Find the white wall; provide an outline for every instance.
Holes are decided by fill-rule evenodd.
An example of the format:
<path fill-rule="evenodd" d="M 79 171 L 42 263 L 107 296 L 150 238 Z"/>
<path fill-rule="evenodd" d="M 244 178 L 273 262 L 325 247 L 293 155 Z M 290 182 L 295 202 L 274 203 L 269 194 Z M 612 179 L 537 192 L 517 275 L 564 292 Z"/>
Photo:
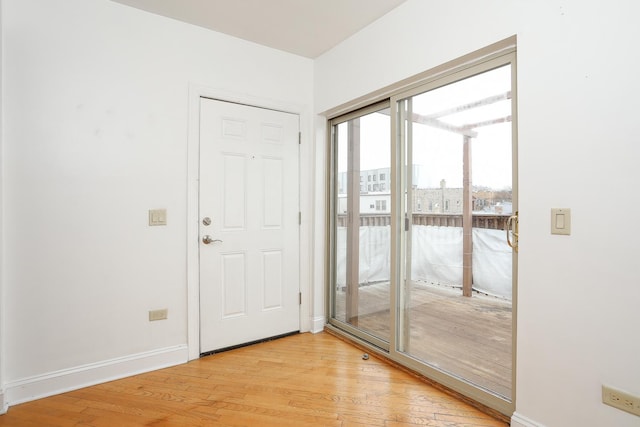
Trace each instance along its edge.
<path fill-rule="evenodd" d="M 4 95 L 4 281 L 4 378 L 10 403 L 49 393 L 56 387 L 78 387 L 78 376 L 57 385 L 50 379 L 81 371 L 103 369 L 96 377 L 81 377 L 88 382 L 127 373 L 113 366 L 125 359 L 129 370 L 144 370 L 163 364 L 186 360 L 187 324 L 187 146 L 190 83 L 225 92 L 300 107 L 300 111 L 312 111 L 312 61 L 133 9 L 107 0 L 5 0 L 4 5 Z M 148 227 L 147 210 L 166 207 L 169 219 L 167 227 Z M 168 307 L 169 320 L 149 323 L 147 310 Z M 310 142 L 311 116 L 302 114 L 302 128 Z M 312 164 L 309 154 L 302 164 Z"/>
<path fill-rule="evenodd" d="M 600 385 L 609 384 L 640 396 L 640 342 L 638 338 L 640 288 L 635 265 L 640 232 L 633 221 L 640 206 L 636 188 L 640 178 L 640 146 L 639 141 L 640 81 L 637 77 L 640 58 L 637 54 L 640 28 L 634 21 L 640 12 L 640 5 L 634 0 L 603 1 L 551 0 L 536 2 L 501 0 L 474 2 L 463 0 L 411 0 L 315 61 L 315 111 L 322 112 L 510 36 L 517 34 L 519 134 L 520 232 L 516 415 L 513 419 L 513 426 L 638 426 L 638 418 L 601 404 Z M 563 207 L 572 208 L 572 236 L 550 236 L 550 208 Z M 604 193 L 617 202 L 603 206 L 595 201 Z"/>
<path fill-rule="evenodd" d="M 634 20 L 640 9 L 634 0 L 606 2 L 571 0 L 534 2 L 495 0 L 476 2 L 411 0 L 314 62 L 101 0 L 3 0 L 2 204 L 4 212 L 0 364 L 0 379 L 10 386 L 23 386 L 54 373 L 186 345 L 186 235 L 188 91 L 189 82 L 278 102 L 310 106 L 321 112 L 509 36 L 518 36 L 519 145 L 521 234 L 518 320 L 517 409 L 514 425 L 566 426 L 637 425 L 637 418 L 600 404 L 600 384 L 607 383 L 640 395 L 640 370 L 637 365 L 640 288 L 633 268 L 639 231 L 631 223 L 639 204 L 633 184 L 640 181 L 638 136 L 639 84 L 634 72 L 640 64 L 636 54 L 640 31 Z M 315 215 L 313 263 L 323 265 L 323 146 L 317 145 L 314 152 L 319 167 L 314 195 Z M 568 237 L 549 235 L 549 208 L 570 207 L 573 213 L 573 234 Z M 311 271 L 316 285 L 312 297 L 314 330 L 322 325 L 324 271 L 320 267 Z M 147 208 L 167 207 L 169 226 L 148 228 Z M 169 307 L 168 321 L 148 323 L 147 309 Z M 609 193 L 617 209 L 609 223 L 599 195 Z M 322 142 L 325 120 L 317 117 L 315 135 Z"/>

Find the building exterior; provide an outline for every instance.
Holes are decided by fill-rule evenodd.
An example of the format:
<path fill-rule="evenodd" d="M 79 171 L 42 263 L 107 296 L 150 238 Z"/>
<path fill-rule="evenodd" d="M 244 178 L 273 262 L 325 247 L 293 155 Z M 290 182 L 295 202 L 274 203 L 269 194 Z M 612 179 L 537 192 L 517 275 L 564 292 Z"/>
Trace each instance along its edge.
<path fill-rule="evenodd" d="M 360 194 L 374 192 L 390 192 L 391 188 L 391 168 L 387 167 L 385 168 L 370 169 L 360 171 Z M 413 185 L 420 187 L 426 186 L 422 165 L 413 165 Z M 338 184 L 339 194 L 347 194 L 347 172 L 340 172 L 338 175 Z"/>
<path fill-rule="evenodd" d="M 377 169 L 365 170 L 360 172 L 360 193 L 379 192 L 390 192 L 390 168 L 381 168 Z M 338 177 L 339 194 L 347 194 L 347 172 L 341 172 Z"/>
<path fill-rule="evenodd" d="M 370 193 L 360 195 L 360 207 L 359 212 L 362 214 L 390 214 L 391 210 L 391 196 L 389 192 L 382 193 L 382 192 Z M 343 214 L 347 213 L 347 198 L 346 194 L 338 196 L 338 214 Z"/>
<path fill-rule="evenodd" d="M 440 188 L 415 188 L 413 192 L 413 211 L 421 213 L 461 214 L 463 211 L 463 188 L 446 188 L 446 180 L 441 180 Z"/>

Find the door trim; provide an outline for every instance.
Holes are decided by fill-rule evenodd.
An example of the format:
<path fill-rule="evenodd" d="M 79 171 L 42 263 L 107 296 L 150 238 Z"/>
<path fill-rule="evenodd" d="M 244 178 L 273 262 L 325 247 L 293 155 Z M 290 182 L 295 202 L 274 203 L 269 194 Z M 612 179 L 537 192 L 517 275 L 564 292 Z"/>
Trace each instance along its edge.
<path fill-rule="evenodd" d="M 311 324 L 312 290 L 311 286 L 313 274 L 311 261 L 312 253 L 311 225 L 313 224 L 312 209 L 313 196 L 312 189 L 314 165 L 312 161 L 311 133 L 309 123 L 309 114 L 307 108 L 300 105 L 267 99 L 215 88 L 199 84 L 191 83 L 189 89 L 187 156 L 187 221 L 186 228 L 187 240 L 186 244 L 187 254 L 186 264 L 187 284 L 187 335 L 188 359 L 192 360 L 200 358 L 199 244 L 199 146 L 200 98 L 208 98 L 260 108 L 276 110 L 296 114 L 300 117 L 301 144 L 299 154 L 299 202 L 302 219 L 299 236 L 300 264 L 299 276 L 301 297 L 300 314 L 300 332 L 310 331 Z"/>

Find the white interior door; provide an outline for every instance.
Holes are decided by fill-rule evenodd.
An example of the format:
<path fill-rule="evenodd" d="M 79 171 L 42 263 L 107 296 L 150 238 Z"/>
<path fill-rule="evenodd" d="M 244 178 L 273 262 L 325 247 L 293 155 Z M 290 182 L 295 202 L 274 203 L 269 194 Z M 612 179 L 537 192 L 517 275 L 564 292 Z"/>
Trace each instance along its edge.
<path fill-rule="evenodd" d="M 201 98 L 200 133 L 200 184 L 199 188 L 200 216 L 200 352 L 205 353 L 299 330 L 299 218 L 298 152 L 299 119 L 297 115 L 232 103 Z"/>

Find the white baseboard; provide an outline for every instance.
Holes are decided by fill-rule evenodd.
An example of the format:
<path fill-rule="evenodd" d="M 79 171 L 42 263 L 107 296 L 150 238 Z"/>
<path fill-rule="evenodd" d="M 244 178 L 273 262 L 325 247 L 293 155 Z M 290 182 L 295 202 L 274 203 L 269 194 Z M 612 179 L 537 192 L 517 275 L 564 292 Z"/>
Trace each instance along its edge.
<path fill-rule="evenodd" d="M 313 318 L 312 323 L 312 328 L 311 332 L 314 333 L 318 333 L 323 331 L 326 323 L 326 317 L 323 316 L 319 317 Z"/>
<path fill-rule="evenodd" d="M 4 391 L 2 390 L 0 390 L 0 415 L 4 414 L 7 412 L 8 406 L 6 403 Z"/>
<path fill-rule="evenodd" d="M 10 382 L 5 384 L 4 405 L 6 407 L 102 383 L 188 362 L 188 350 L 185 344 L 94 363 L 58 371 Z"/>
<path fill-rule="evenodd" d="M 545 427 L 544 425 L 536 422 L 516 412 L 512 415 L 511 422 L 511 427 Z"/>

